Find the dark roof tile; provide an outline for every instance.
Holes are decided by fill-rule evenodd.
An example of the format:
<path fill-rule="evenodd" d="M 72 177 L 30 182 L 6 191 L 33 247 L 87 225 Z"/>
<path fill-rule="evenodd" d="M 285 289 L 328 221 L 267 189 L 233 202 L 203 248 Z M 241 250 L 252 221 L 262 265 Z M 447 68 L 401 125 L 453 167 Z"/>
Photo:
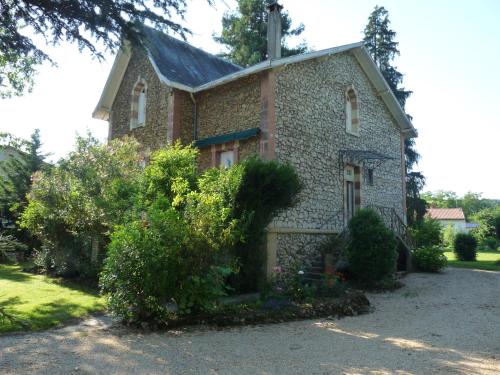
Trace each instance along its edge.
<path fill-rule="evenodd" d="M 151 57 L 163 76 L 171 81 L 193 87 L 198 86 L 217 79 L 240 70 L 242 68 L 230 62 L 197 48 L 177 39 L 148 27 L 145 27 L 145 33 L 147 38 L 145 45 L 151 55 Z"/>

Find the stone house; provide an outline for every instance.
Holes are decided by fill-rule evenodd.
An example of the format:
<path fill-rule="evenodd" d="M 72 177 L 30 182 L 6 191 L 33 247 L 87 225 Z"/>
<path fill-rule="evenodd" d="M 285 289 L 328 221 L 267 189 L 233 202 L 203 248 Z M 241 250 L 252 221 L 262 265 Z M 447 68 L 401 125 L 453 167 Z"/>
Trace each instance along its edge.
<path fill-rule="evenodd" d="M 125 47 L 119 52 L 92 117 L 109 121 L 109 139 L 129 134 L 137 138 L 147 150 L 154 150 L 178 140 L 185 144 L 194 143 L 200 150 L 200 165 L 205 168 L 229 165 L 254 154 L 266 159 L 291 163 L 302 177 L 304 187 L 298 204 L 275 218 L 267 233 L 267 271 L 277 264 L 285 266 L 293 259 L 312 259 L 318 243 L 329 234 L 341 232 L 354 212 L 361 207 L 376 206 L 401 238 L 405 238 L 405 175 L 404 138 L 416 137 L 416 131 L 395 98 L 390 88 L 361 42 L 281 59 L 280 6 L 275 3 L 269 7 L 268 60 L 247 68 L 242 68 L 169 36 L 150 29 L 146 31 L 148 39 L 145 49 Z"/>

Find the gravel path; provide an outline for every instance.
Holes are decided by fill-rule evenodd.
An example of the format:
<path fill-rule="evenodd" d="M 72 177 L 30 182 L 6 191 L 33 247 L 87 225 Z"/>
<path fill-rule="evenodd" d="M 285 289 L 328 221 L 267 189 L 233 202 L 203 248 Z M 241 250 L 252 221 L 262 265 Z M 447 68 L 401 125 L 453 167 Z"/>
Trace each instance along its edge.
<path fill-rule="evenodd" d="M 93 319 L 76 326 L 34 334 L 4 336 L 0 338 L 0 374 L 261 374 L 500 374 L 500 273 L 494 272 L 454 269 L 448 269 L 441 275 L 413 274 L 404 279 L 405 287 L 393 293 L 368 295 L 376 309 L 372 314 L 337 320 L 316 320 L 273 325 L 219 330 L 196 330 L 146 334 L 128 331 L 122 328 L 109 328 L 109 319 Z"/>

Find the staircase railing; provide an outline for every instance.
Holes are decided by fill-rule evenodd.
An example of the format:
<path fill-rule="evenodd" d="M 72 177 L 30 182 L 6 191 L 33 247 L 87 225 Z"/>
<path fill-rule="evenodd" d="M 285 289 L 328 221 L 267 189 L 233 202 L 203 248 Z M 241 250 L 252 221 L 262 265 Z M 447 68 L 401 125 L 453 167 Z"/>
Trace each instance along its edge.
<path fill-rule="evenodd" d="M 403 221 L 394 208 L 375 205 L 370 205 L 367 207 L 376 211 L 381 217 L 385 223 L 410 251 L 414 249 L 416 245 L 415 241 L 410 232 L 407 226 Z"/>

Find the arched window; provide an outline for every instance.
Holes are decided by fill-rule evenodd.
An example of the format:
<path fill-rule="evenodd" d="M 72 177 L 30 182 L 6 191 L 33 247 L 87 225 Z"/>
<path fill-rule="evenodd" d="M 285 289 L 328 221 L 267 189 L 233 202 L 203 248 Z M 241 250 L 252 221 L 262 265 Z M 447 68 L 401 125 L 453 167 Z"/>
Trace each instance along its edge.
<path fill-rule="evenodd" d="M 358 111 L 359 104 L 358 97 L 356 92 L 353 86 L 349 86 L 346 91 L 346 106 L 345 110 L 346 114 L 346 131 L 351 134 L 359 136 L 359 109 Z"/>
<path fill-rule="evenodd" d="M 132 91 L 131 106 L 131 115 L 130 128 L 133 129 L 145 125 L 146 121 L 146 108 L 147 86 L 146 82 L 143 78 L 139 78 L 134 87 Z"/>

